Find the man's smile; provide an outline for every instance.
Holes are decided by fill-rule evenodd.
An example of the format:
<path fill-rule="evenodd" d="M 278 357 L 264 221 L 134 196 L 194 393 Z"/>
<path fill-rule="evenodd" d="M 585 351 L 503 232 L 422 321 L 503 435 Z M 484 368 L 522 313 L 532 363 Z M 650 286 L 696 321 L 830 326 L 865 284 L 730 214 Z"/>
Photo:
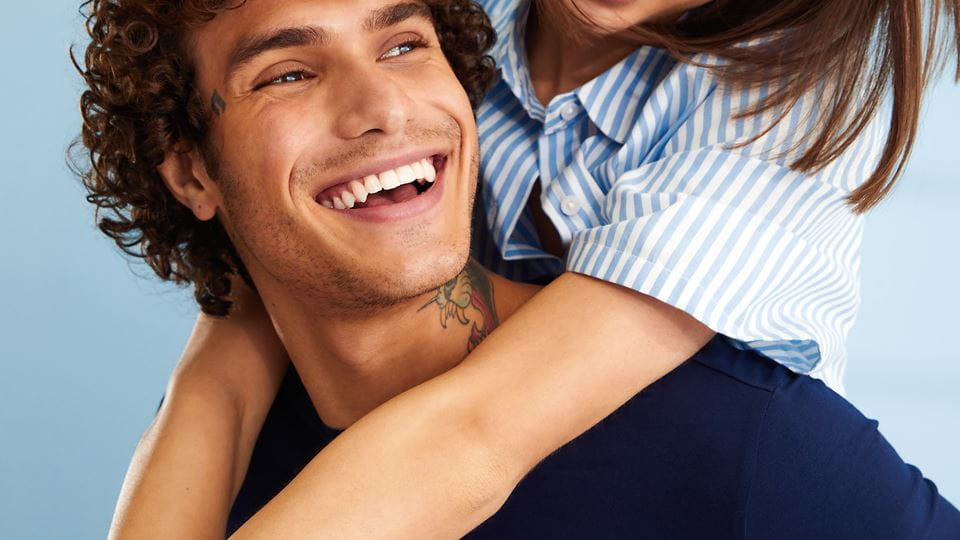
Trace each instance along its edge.
<path fill-rule="evenodd" d="M 316 201 L 327 208 L 340 210 L 372 207 L 405 202 L 427 191 L 436 180 L 437 174 L 435 163 L 446 158 L 442 156 L 437 155 L 420 159 L 407 164 L 346 182 L 325 190 L 316 197 Z"/>
<path fill-rule="evenodd" d="M 368 222 L 384 223 L 407 219 L 421 214 L 437 206 L 442 199 L 444 188 L 443 181 L 448 161 L 447 154 L 438 153 L 418 158 L 399 158 L 386 161 L 387 167 L 378 172 L 356 177 L 348 181 L 340 182 L 316 195 L 315 201 L 326 209 Z M 392 163 L 402 163 L 396 167 Z"/>

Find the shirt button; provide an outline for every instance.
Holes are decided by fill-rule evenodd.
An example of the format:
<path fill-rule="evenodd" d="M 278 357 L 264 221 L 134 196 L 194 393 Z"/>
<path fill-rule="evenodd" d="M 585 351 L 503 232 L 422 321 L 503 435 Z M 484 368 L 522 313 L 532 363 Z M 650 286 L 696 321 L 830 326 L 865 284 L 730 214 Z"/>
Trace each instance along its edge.
<path fill-rule="evenodd" d="M 561 108 L 560 113 L 561 118 L 565 121 L 569 121 L 576 117 L 578 113 L 578 107 L 574 102 L 570 102 L 565 105 Z"/>
<path fill-rule="evenodd" d="M 579 199 L 573 196 L 567 196 L 562 199 L 561 204 L 561 210 L 565 215 L 570 216 L 574 216 L 580 211 L 581 207 L 581 203 Z"/>

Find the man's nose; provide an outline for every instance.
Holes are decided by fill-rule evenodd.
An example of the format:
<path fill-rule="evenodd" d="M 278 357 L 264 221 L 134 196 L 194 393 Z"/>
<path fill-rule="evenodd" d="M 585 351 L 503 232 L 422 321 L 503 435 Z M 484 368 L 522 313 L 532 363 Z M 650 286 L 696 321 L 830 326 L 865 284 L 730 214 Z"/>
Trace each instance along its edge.
<path fill-rule="evenodd" d="M 340 88 L 336 90 L 337 100 L 335 107 L 337 117 L 335 127 L 338 136 L 344 139 L 354 139 L 368 134 L 377 133 L 388 135 L 394 135 L 401 132 L 411 116 L 414 105 L 403 84 L 403 78 L 395 76 L 377 67 L 357 66 L 345 71 Z"/>

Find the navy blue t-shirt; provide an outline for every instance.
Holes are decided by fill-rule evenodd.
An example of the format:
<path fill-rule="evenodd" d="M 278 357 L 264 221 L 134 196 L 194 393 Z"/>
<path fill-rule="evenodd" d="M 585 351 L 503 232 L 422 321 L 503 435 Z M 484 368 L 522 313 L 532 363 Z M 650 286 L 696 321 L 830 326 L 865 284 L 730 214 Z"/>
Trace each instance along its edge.
<path fill-rule="evenodd" d="M 877 430 L 877 423 L 864 417 L 852 405 L 817 380 L 794 373 L 755 352 L 738 350 L 720 335 L 684 364 L 641 392 L 593 428 L 551 454 L 524 477 L 501 509 L 466 538 L 866 538 L 960 538 L 960 514 L 915 467 L 905 464 Z M 341 432 L 322 424 L 295 370 L 291 366 L 260 433 L 244 483 L 229 516 L 228 536 L 282 489 L 327 444 Z"/>

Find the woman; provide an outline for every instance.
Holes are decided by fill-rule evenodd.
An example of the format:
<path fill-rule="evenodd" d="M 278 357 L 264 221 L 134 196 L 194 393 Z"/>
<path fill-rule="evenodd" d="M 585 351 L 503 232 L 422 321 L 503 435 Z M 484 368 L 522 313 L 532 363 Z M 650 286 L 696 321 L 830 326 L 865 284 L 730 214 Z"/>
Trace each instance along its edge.
<path fill-rule="evenodd" d="M 605 367 L 589 353 L 616 340 L 599 320 L 593 328 L 573 327 L 565 314 L 586 302 L 608 306 L 611 318 L 621 310 L 644 310 L 648 317 L 636 332 L 650 332 L 649 363 L 630 386 L 614 390 L 624 400 L 699 349 L 705 333 L 685 341 L 661 343 L 653 328 L 683 320 L 687 311 L 703 324 L 797 369 L 821 375 L 838 388 L 842 364 L 842 339 L 851 320 L 857 255 L 844 248 L 859 236 L 859 218 L 842 204 L 849 198 L 860 212 L 875 204 L 889 189 L 912 142 L 922 86 L 930 75 L 918 32 L 922 10 L 918 3 L 876 2 L 779 3 L 723 2 L 660 2 L 603 3 L 539 3 L 527 14 L 524 2 L 490 2 L 488 8 L 509 48 L 498 49 L 498 60 L 507 68 L 478 116 L 484 135 L 484 216 L 494 234 L 479 251 L 482 259 L 505 273 L 534 279 L 558 274 L 564 248 L 569 272 L 552 282 L 539 295 L 464 363 L 495 369 L 496 358 L 550 359 L 558 370 L 590 361 L 600 379 Z M 256 424 L 270 402 L 254 381 L 237 381 L 234 390 L 242 396 L 238 425 Z M 217 369 L 216 344 L 235 331 L 231 322 L 216 322 L 210 335 L 192 341 L 190 353 Z M 508 337 L 542 335 L 546 332 L 582 335 L 579 348 L 553 350 Z M 886 145 L 878 148 L 877 107 L 891 80 L 894 88 L 894 114 Z M 581 414 L 576 425 L 550 427 L 553 449 L 610 413 L 611 409 L 594 411 L 591 424 Z M 633 303 L 611 300 L 615 286 L 585 286 L 585 273 L 638 291 Z M 870 65 L 870 42 L 880 29 L 882 58 L 891 61 Z M 276 383 L 284 366 L 279 360 L 268 369 Z M 628 102 L 609 115 L 608 104 L 625 96 Z M 956 1 L 937 3 L 957 18 Z M 748 248 L 763 247 L 762 257 L 742 256 Z M 663 50 L 670 49 L 689 63 L 675 63 Z M 610 366 L 634 352 L 610 354 Z M 230 362 L 264 365 L 263 357 Z M 510 448 L 523 448 L 524 440 L 505 441 Z M 531 130 L 523 114 L 540 123 Z M 536 150 L 540 159 L 523 160 Z M 738 108 L 750 114 L 738 120 Z M 581 376 L 570 383 L 589 384 Z"/>

